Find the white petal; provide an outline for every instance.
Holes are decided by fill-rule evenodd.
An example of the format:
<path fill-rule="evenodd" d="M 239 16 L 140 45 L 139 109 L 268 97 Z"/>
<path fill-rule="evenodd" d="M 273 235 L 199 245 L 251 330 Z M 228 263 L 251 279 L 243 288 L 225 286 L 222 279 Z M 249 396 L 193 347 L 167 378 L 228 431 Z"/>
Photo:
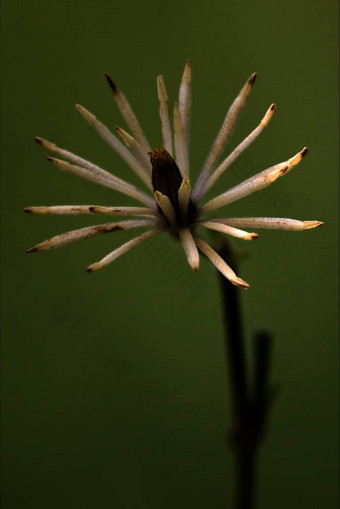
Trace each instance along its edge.
<path fill-rule="evenodd" d="M 180 170 L 182 177 L 188 177 L 189 166 L 188 149 L 188 144 L 186 138 L 185 132 L 183 127 L 177 103 L 175 103 L 174 108 L 174 136 L 175 146 L 176 162 Z"/>
<path fill-rule="evenodd" d="M 191 99 L 191 71 L 192 63 L 190 58 L 186 64 L 183 74 L 179 92 L 179 99 L 178 104 L 180 117 L 182 122 L 183 129 L 187 147 L 189 147 L 190 137 L 190 121 Z"/>
<path fill-rule="evenodd" d="M 223 220 L 227 224 L 233 226 L 239 227 L 262 228 L 301 231 L 316 228 L 321 226 L 325 223 L 318 221 L 314 220 L 308 221 L 303 221 L 285 218 L 252 217 L 245 217 L 243 218 L 228 218 Z"/>
<path fill-rule="evenodd" d="M 253 240 L 257 238 L 259 234 L 253 233 L 249 233 L 226 224 L 224 224 L 223 220 L 213 219 L 214 220 L 204 221 L 197 223 L 199 226 L 203 226 L 207 228 L 227 234 L 232 236 L 246 240 Z"/>
<path fill-rule="evenodd" d="M 144 169 L 148 177 L 148 182 L 151 186 L 151 181 L 150 179 L 152 168 L 150 160 L 144 148 L 129 134 L 123 129 L 118 126 L 114 126 L 119 135 L 122 139 L 126 145 L 131 151 Z"/>
<path fill-rule="evenodd" d="M 124 145 L 120 141 L 111 131 L 90 112 L 80 105 L 76 104 L 75 107 L 106 143 L 117 152 L 120 156 L 141 179 L 150 187 L 149 179 L 145 179 L 145 171 L 143 167 Z"/>
<path fill-rule="evenodd" d="M 94 213 L 92 209 L 95 206 L 89 205 L 73 205 L 69 206 L 63 205 L 65 206 L 49 206 L 27 207 L 24 210 L 25 212 L 34 214 L 43 215 L 53 215 L 51 214 L 62 215 L 68 214 L 72 215 L 85 214 L 90 214 Z"/>
<path fill-rule="evenodd" d="M 110 223 L 82 228 L 80 229 L 71 231 L 58 235 L 46 240 L 27 250 L 28 253 L 51 249 L 59 247 L 90 237 L 105 233 L 122 230 L 153 225 L 156 222 L 152 220 L 132 220 L 130 221 L 125 221 L 117 223 Z"/>
<path fill-rule="evenodd" d="M 199 254 L 195 243 L 189 228 L 179 228 L 179 235 L 184 249 L 186 253 L 189 265 L 194 269 L 192 270 L 198 271 L 199 267 Z"/>
<path fill-rule="evenodd" d="M 184 178 L 178 191 L 178 197 L 179 205 L 181 212 L 183 218 L 187 217 L 187 215 L 189 204 L 191 194 L 191 190 L 190 183 L 188 179 L 189 178 Z"/>
<path fill-rule="evenodd" d="M 197 194 L 200 195 L 200 189 L 203 183 L 213 168 L 225 147 L 233 131 L 239 117 L 244 107 L 257 75 L 254 73 L 247 81 L 229 109 L 222 126 L 204 164 L 203 168 L 196 183 L 194 191 L 194 200 Z"/>
<path fill-rule="evenodd" d="M 175 228 L 177 223 L 176 218 L 175 212 L 170 200 L 167 196 L 158 191 L 155 191 L 154 195 L 157 203 L 166 217 L 171 226 Z"/>
<path fill-rule="evenodd" d="M 118 88 L 107 73 L 104 74 L 110 86 L 113 93 L 114 98 L 121 113 L 136 140 L 143 146 L 146 152 L 150 150 L 150 146 L 138 121 L 136 116 L 133 111 L 125 96 Z"/>
<path fill-rule="evenodd" d="M 120 207 L 111 207 L 97 206 L 93 206 L 91 211 L 94 213 L 107 215 L 130 216 L 159 216 L 158 210 L 153 210 L 149 208 L 139 207 L 130 207 L 126 206 Z"/>
<path fill-rule="evenodd" d="M 163 147 L 167 150 L 170 155 L 173 156 L 172 145 L 172 135 L 170 121 L 168 101 L 168 97 L 163 77 L 162 75 L 159 75 L 157 79 L 157 86 L 158 96 L 160 104 L 159 108 L 159 112 L 161 123 L 162 139 L 162 143 Z"/>
<path fill-rule="evenodd" d="M 92 205 L 65 205 L 61 206 L 49 206 L 27 207 L 23 211 L 34 214 L 45 215 L 51 215 L 53 214 L 60 215 L 97 214 L 115 215 L 128 216 L 153 216 L 158 215 L 157 211 L 144 207 L 107 207 Z"/>
<path fill-rule="evenodd" d="M 106 256 L 101 260 L 91 265 L 87 268 L 87 272 L 93 272 L 100 269 L 113 261 L 123 254 L 139 244 L 155 235 L 161 233 L 161 230 L 157 229 L 152 229 L 129 241 L 122 245 L 118 248 L 114 250 Z"/>
<path fill-rule="evenodd" d="M 259 135 L 268 124 L 273 115 L 276 108 L 276 104 L 272 104 L 269 108 L 258 126 L 239 144 L 227 158 L 223 161 L 213 173 L 203 184 L 200 190 L 200 193 L 196 193 L 194 198 L 197 202 L 201 199 L 223 173 L 239 156 Z"/>
<path fill-rule="evenodd" d="M 309 150 L 305 148 L 290 159 L 274 166 L 261 172 L 215 198 L 211 200 L 201 208 L 200 213 L 202 214 L 234 202 L 254 192 L 262 189 L 268 186 L 280 177 L 292 170 L 302 159 Z"/>
<path fill-rule="evenodd" d="M 77 165 L 87 169 L 91 171 L 96 174 L 103 175 L 108 178 L 110 178 L 119 184 L 124 185 L 128 188 L 132 189 L 135 187 L 125 181 L 115 176 L 98 166 L 82 158 L 75 154 L 64 149 L 59 148 L 55 144 L 48 141 L 40 137 L 36 137 L 35 139 L 37 143 L 46 149 L 60 156 Z M 127 149 L 121 143 L 118 139 L 115 140 L 122 146 L 124 151 L 131 155 Z"/>
<path fill-rule="evenodd" d="M 224 276 L 231 281 L 231 283 L 242 288 L 246 289 L 250 288 L 249 287 L 248 283 L 237 277 L 233 270 L 227 264 L 217 253 L 212 247 L 199 237 L 195 237 L 195 242 L 198 247 L 207 257 Z"/>
<path fill-rule="evenodd" d="M 66 172 L 74 174 L 85 179 L 115 190 L 132 197 L 150 207 L 155 209 L 155 204 L 151 197 L 150 197 L 136 187 L 126 183 L 115 177 L 104 170 L 94 172 L 82 167 L 54 158 L 48 157 L 47 159 L 59 168 Z"/>

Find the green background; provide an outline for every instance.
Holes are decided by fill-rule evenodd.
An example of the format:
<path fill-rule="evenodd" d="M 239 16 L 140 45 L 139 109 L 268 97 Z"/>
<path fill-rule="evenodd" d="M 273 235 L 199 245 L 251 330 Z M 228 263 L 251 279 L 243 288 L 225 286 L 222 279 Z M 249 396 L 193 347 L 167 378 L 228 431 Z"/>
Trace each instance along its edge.
<path fill-rule="evenodd" d="M 192 174 L 195 178 L 231 102 L 251 72 L 258 71 L 259 77 L 229 147 L 233 147 L 254 128 L 272 101 L 279 106 L 269 127 L 221 179 L 212 192 L 220 192 L 256 172 L 290 157 L 307 144 L 311 153 L 295 171 L 268 189 L 232 205 L 227 215 L 283 216 L 326 221 L 325 228 L 300 233 L 263 230 L 257 243 L 233 242 L 245 257 L 239 273 L 252 287 L 241 295 L 249 349 L 253 331 L 264 328 L 276 335 L 272 379 L 281 388 L 271 414 L 269 435 L 261 454 L 259 482 L 260 508 L 337 507 L 337 198 L 338 192 L 337 147 L 337 1 L 290 0 L 283 2 L 164 1 L 148 0 L 143 2 L 6 0 L 2 4 L 3 194 L 3 348 L 2 352 L 3 420 L 3 508 L 124 508 L 230 507 L 233 488 L 232 462 L 223 440 L 231 418 L 217 280 L 214 268 L 204 260 L 197 280 L 193 281 L 180 246 L 170 239 L 142 245 L 91 277 L 84 269 L 130 237 L 124 232 L 92 239 L 59 250 L 27 256 L 24 250 L 52 235 L 93 223 L 94 218 L 25 216 L 21 210 L 28 205 L 83 204 L 123 205 L 120 196 L 61 172 L 44 160 L 47 153 L 32 142 L 38 134 L 93 161 L 135 183 L 126 165 L 100 140 L 72 106 L 81 103 L 110 126 L 123 123 L 102 74 L 107 70 L 130 100 L 154 148 L 161 145 L 155 79 L 163 72 L 171 100 L 176 100 L 178 85 L 187 57 L 193 58 L 193 97 L 191 159 Z"/>

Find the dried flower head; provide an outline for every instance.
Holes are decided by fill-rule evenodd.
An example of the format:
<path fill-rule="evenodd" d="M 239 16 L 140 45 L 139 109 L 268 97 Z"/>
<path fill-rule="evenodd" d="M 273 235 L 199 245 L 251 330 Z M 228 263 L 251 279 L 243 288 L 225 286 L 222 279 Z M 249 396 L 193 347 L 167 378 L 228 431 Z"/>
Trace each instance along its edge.
<path fill-rule="evenodd" d="M 256 79 L 256 73 L 249 78 L 229 109 L 217 137 L 212 146 L 195 185 L 191 188 L 189 176 L 189 134 L 191 99 L 191 60 L 186 64 L 180 86 L 178 103 L 174 104 L 173 135 L 170 120 L 167 93 L 162 75 L 157 80 L 162 137 L 162 148 L 152 150 L 127 99 L 107 74 L 105 75 L 117 104 L 132 134 L 115 125 L 116 132 L 123 142 L 83 106 L 75 105 L 78 111 L 107 143 L 113 148 L 140 178 L 151 193 L 147 193 L 88 161 L 41 138 L 36 138 L 37 142 L 51 152 L 63 158 L 47 157 L 49 161 L 60 169 L 124 194 L 142 203 L 143 207 L 126 206 L 120 207 L 88 205 L 29 207 L 24 211 L 36 214 L 93 214 L 132 217 L 132 219 L 82 228 L 55 236 L 31 248 L 27 252 L 35 252 L 63 246 L 75 241 L 104 233 L 135 228 L 148 228 L 145 232 L 137 236 L 115 249 L 101 260 L 89 266 L 87 272 L 93 272 L 107 265 L 127 251 L 155 235 L 166 232 L 180 239 L 190 265 L 196 272 L 199 267 L 199 250 L 216 266 L 216 268 L 234 284 L 247 289 L 249 284 L 239 278 L 211 246 L 199 236 L 198 230 L 203 227 L 247 240 L 256 239 L 258 234 L 245 232 L 243 228 L 267 228 L 299 231 L 318 227 L 324 223 L 317 221 L 302 221 L 284 218 L 252 217 L 215 219 L 203 219 L 204 215 L 266 187 L 290 171 L 301 161 L 308 151 L 306 147 L 294 156 L 261 172 L 201 205 L 201 200 L 222 174 L 232 163 L 257 137 L 269 122 L 276 108 L 275 103 L 270 106 L 258 126 L 219 164 L 220 158 L 233 131 Z"/>

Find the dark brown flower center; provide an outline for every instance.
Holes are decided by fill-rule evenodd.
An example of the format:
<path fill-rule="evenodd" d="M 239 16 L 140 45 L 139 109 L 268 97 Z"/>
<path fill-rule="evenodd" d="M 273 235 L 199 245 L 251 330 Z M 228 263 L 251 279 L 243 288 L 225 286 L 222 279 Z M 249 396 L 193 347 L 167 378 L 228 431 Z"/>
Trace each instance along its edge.
<path fill-rule="evenodd" d="M 187 217 L 183 218 L 180 210 L 178 198 L 178 192 L 183 180 L 181 173 L 176 163 L 166 149 L 162 148 L 160 149 L 156 149 L 149 153 L 150 159 L 152 166 L 152 183 L 154 191 L 158 191 L 167 196 L 169 199 L 175 211 L 178 226 L 183 226 L 188 224 L 193 221 L 196 212 L 196 208 L 190 199 Z"/>

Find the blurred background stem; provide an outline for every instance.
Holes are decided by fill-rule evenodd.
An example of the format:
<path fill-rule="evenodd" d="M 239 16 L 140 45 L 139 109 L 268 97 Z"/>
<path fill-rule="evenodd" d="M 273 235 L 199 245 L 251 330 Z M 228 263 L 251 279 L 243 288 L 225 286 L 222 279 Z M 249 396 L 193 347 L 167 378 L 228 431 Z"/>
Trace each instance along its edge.
<path fill-rule="evenodd" d="M 253 344 L 252 369 L 249 369 L 247 362 L 244 331 L 240 301 L 240 292 L 244 291 L 233 285 L 223 276 L 219 273 L 224 321 L 226 361 L 228 370 L 232 412 L 232 424 L 227 436 L 227 442 L 233 452 L 235 472 L 235 482 L 234 505 L 235 509 L 252 509 L 256 507 L 259 451 L 265 433 L 269 403 L 269 371 L 271 356 L 272 337 L 266 332 L 257 332 L 252 339 Z M 233 270 L 238 273 L 237 258 L 230 245 L 225 243 L 218 251 L 220 255 Z"/>

